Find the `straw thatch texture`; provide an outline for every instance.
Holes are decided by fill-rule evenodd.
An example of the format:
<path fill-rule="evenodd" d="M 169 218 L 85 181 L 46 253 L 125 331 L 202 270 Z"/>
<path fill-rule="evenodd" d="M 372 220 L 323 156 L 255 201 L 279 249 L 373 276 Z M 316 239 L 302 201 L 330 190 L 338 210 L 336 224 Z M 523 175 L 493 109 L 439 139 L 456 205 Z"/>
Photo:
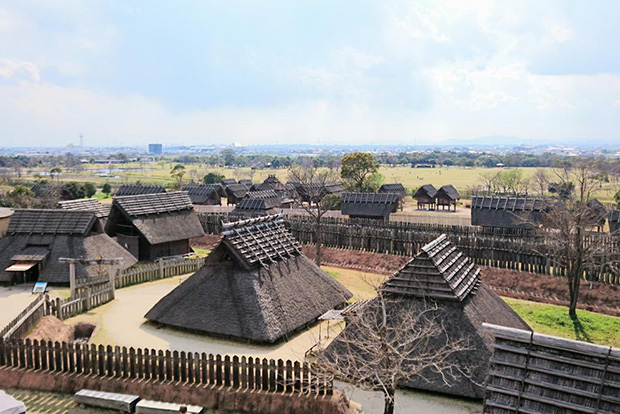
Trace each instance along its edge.
<path fill-rule="evenodd" d="M 120 243 L 142 259 L 149 260 L 164 256 L 183 254 L 190 252 L 189 239 L 204 236 L 203 229 L 186 192 L 176 192 L 172 193 L 150 194 L 133 196 L 115 197 L 112 209 L 106 225 L 106 233 L 112 236 L 116 236 Z"/>
<path fill-rule="evenodd" d="M 392 212 L 396 211 L 398 207 L 399 199 L 398 195 L 391 193 L 349 193 L 347 192 L 342 194 L 341 203 L 341 214 L 349 216 L 353 218 L 369 218 L 387 220 Z"/>
<path fill-rule="evenodd" d="M 245 185 L 234 182 L 225 186 L 226 195 L 227 199 L 227 204 L 236 204 L 245 197 L 249 190 Z"/>
<path fill-rule="evenodd" d="M 125 184 L 121 185 L 115 194 L 115 196 L 120 196 L 141 195 L 148 194 L 165 193 L 166 191 L 163 186 L 153 185 L 131 184 Z"/>
<path fill-rule="evenodd" d="M 429 206 L 429 208 L 433 208 L 435 203 L 435 196 L 437 192 L 436 188 L 432 184 L 427 184 L 422 186 L 414 193 L 413 198 L 417 199 L 417 204 L 418 208 L 424 208 L 424 206 Z"/>
<path fill-rule="evenodd" d="M 495 337 L 494 350 L 485 396 L 484 413 L 489 414 L 527 413 L 540 414 L 573 414 L 590 413 L 611 414 L 620 412 L 620 349 L 602 346 L 519 330 L 489 325 L 484 327 Z"/>
<path fill-rule="evenodd" d="M 3 271 L 14 263 L 38 263 L 38 280 L 53 283 L 69 283 L 68 265 L 58 263 L 59 257 L 79 258 L 122 257 L 121 269 L 127 268 L 136 263 L 137 259 L 130 254 L 106 234 L 98 232 L 97 219 L 93 212 L 58 210 L 17 210 L 11 220 L 10 231 L 4 239 L 0 240 L 0 281 L 11 282 L 17 276 L 13 273 Z M 101 269 L 96 265 L 77 265 L 76 270 L 76 277 L 98 276 Z"/>
<path fill-rule="evenodd" d="M 200 184 L 196 185 L 189 185 L 184 187 L 183 190 L 187 192 L 191 200 L 192 204 L 197 205 L 221 205 L 221 197 L 220 195 L 223 187 L 219 184 Z"/>
<path fill-rule="evenodd" d="M 209 255 L 203 267 L 155 305 L 145 316 L 149 320 L 181 328 L 204 332 L 213 335 L 260 342 L 273 343 L 314 321 L 325 312 L 344 303 L 352 296 L 350 292 L 300 253 L 298 246 L 290 234 L 285 229 L 278 215 L 265 218 L 249 220 L 240 224 L 229 226 L 221 242 Z"/>
<path fill-rule="evenodd" d="M 466 298 L 468 294 L 477 288 L 481 282 L 479 278 L 480 270 L 469 258 L 449 242 L 445 234 L 421 248 L 421 252 L 387 281 L 383 288 L 385 292 L 408 296 L 413 296 L 436 299 L 461 301 Z"/>
<path fill-rule="evenodd" d="M 547 204 L 544 200 L 539 198 L 517 197 L 512 198 L 508 197 L 472 197 L 472 204 L 471 221 L 472 225 L 487 227 L 512 228 L 521 228 L 526 229 L 536 228 L 542 221 Z"/>
<path fill-rule="evenodd" d="M 237 182 L 247 187 L 249 191 L 249 189 L 253 186 L 253 181 L 250 179 L 241 179 Z"/>
<path fill-rule="evenodd" d="M 235 209 L 230 214 L 237 217 L 254 217 L 274 214 L 278 213 L 281 205 L 281 200 L 277 193 L 273 190 L 262 190 L 258 191 L 249 191 L 242 200 L 236 204 Z"/>
<path fill-rule="evenodd" d="M 470 268 L 471 261 L 464 257 L 443 236 L 423 247 L 419 255 L 388 279 L 381 288 L 386 298 L 387 306 L 396 308 L 389 310 L 388 314 L 395 315 L 411 313 L 419 313 L 437 306 L 431 318 L 442 324 L 445 330 L 444 334 L 434 339 L 431 346 L 440 348 L 451 342 L 465 339 L 470 349 L 451 356 L 448 362 L 453 363 L 468 374 L 462 375 L 453 382 L 446 384 L 440 375 L 429 370 L 423 372 L 421 376 L 414 378 L 406 387 L 473 398 L 482 398 L 484 391 L 482 385 L 486 377 L 491 353 L 492 338 L 482 330 L 482 326 L 484 322 L 523 329 L 529 329 L 528 325 L 497 295 L 479 280 L 479 271 L 477 267 Z M 364 334 L 350 331 L 358 329 L 356 324 L 347 324 L 345 330 L 347 334 L 338 336 L 326 350 L 327 355 L 346 352 L 346 347 L 351 345 L 341 339 L 346 336 L 353 337 Z M 376 298 L 359 307 L 355 312 L 375 312 L 381 308 L 375 305 Z M 388 322 L 397 327 L 401 323 L 396 316 Z"/>
<path fill-rule="evenodd" d="M 384 184 L 379 188 L 378 192 L 381 193 L 391 193 L 398 194 L 401 199 L 405 197 L 407 194 L 407 192 L 405 188 L 402 183 L 386 183 L 388 184 Z"/>
<path fill-rule="evenodd" d="M 101 221 L 101 225 L 105 227 L 105 222 L 110 213 L 111 205 L 105 205 L 93 198 L 88 199 L 82 199 L 63 201 L 59 201 L 59 207 L 64 210 L 83 211 L 87 211 L 94 212 L 97 218 Z"/>

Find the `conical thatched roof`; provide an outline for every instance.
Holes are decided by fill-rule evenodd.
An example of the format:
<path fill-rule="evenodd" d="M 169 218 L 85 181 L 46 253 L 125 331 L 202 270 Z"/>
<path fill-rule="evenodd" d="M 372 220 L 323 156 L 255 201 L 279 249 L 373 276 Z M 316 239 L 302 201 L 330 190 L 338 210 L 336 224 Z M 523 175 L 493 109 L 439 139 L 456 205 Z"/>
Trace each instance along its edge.
<path fill-rule="evenodd" d="M 221 241 L 208 257 L 204 266 L 182 284 L 161 300 L 146 314 L 146 318 L 152 321 L 181 328 L 204 332 L 209 334 L 259 342 L 272 343 L 315 321 L 320 315 L 344 303 L 352 296 L 350 292 L 303 255 L 296 241 L 285 228 L 281 217 L 276 215 L 224 225 L 225 230 Z"/>
<path fill-rule="evenodd" d="M 11 219 L 6 237 L 0 240 L 0 281 L 9 282 L 15 279 L 15 273 L 4 270 L 15 263 L 36 263 L 40 268 L 38 280 L 54 283 L 69 283 L 69 270 L 67 265 L 58 262 L 59 257 L 78 258 L 97 258 L 104 257 L 111 258 L 122 257 L 121 269 L 127 268 L 136 263 L 137 259 L 124 249 L 111 238 L 103 233 L 94 213 L 89 211 L 76 211 L 57 209 L 48 210 L 16 210 Z M 99 269 L 97 265 L 77 265 L 76 270 L 77 277 L 96 276 Z"/>
<path fill-rule="evenodd" d="M 469 350 L 460 352 L 452 356 L 450 361 L 463 370 L 474 369 L 469 376 L 463 375 L 450 385 L 446 384 L 438 373 L 427 371 L 406 385 L 407 387 L 474 398 L 483 398 L 483 384 L 488 372 L 488 365 L 492 351 L 492 339 L 482 328 L 483 322 L 521 329 L 529 329 L 528 325 L 496 294 L 480 281 L 478 268 L 442 235 L 434 241 L 423 247 L 419 254 L 385 282 L 382 288 L 385 297 L 389 299 L 386 306 L 391 307 L 389 314 L 395 315 L 409 313 L 419 314 L 436 305 L 437 309 L 432 312 L 432 318 L 444 327 L 445 333 L 432 341 L 431 346 L 445 347 L 447 343 L 463 339 L 467 341 Z M 327 355 L 331 353 L 344 353 L 347 345 L 343 337 L 364 336 L 358 331 L 357 324 L 347 324 L 346 333 L 335 339 L 326 351 Z M 374 299 L 359 307 L 356 312 L 376 312 L 378 308 L 375 303 L 378 299 Z M 390 320 L 395 325 L 399 324 L 399 320 Z"/>

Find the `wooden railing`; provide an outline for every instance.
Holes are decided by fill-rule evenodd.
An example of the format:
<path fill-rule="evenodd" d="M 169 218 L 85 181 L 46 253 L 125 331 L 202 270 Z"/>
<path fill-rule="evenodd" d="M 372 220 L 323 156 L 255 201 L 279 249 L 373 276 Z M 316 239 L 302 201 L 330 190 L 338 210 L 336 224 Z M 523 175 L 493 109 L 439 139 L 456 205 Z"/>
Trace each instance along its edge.
<path fill-rule="evenodd" d="M 201 353 L 135 348 L 90 345 L 77 343 L 14 340 L 12 341 L 0 341 L 0 365 L 20 369 L 29 369 L 52 373 L 67 373 L 97 377 L 181 383 L 188 385 L 199 384 L 242 390 L 251 390 L 278 393 L 296 393 L 308 395 L 331 395 L 333 391 L 333 381 L 332 377 L 318 370 L 316 366 L 307 363 L 239 356 L 224 356 Z"/>
<path fill-rule="evenodd" d="M 8 340 L 25 336 L 38 322 L 41 318 L 49 313 L 49 298 L 45 295 L 40 295 L 6 326 L 0 331 L 0 340 Z"/>

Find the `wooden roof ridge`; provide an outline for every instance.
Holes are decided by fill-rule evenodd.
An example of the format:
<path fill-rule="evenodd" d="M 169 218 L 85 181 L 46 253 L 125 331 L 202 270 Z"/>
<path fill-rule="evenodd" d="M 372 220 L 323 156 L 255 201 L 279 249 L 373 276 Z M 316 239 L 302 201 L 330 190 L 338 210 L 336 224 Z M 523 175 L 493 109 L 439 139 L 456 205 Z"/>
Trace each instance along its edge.
<path fill-rule="evenodd" d="M 176 191 L 178 192 L 145 194 L 125 196 L 118 196 L 114 198 L 113 205 L 117 207 L 130 217 L 143 216 L 153 214 L 172 213 L 187 210 L 192 210 L 193 206 L 187 191 Z"/>
<path fill-rule="evenodd" d="M 460 301 L 464 300 L 470 293 L 474 293 L 480 283 L 479 268 L 461 251 L 448 240 L 444 234 L 422 247 L 421 252 L 390 277 L 384 284 L 384 290 L 390 293 L 430 298 Z"/>
<path fill-rule="evenodd" d="M 59 201 L 59 205 L 61 209 L 67 210 L 80 211 L 90 211 L 95 213 L 98 218 L 104 218 L 108 216 L 110 212 L 111 205 L 105 205 L 101 203 L 95 198 L 90 198 L 86 199 L 79 199 L 63 201 Z"/>
<path fill-rule="evenodd" d="M 285 260 L 290 257 L 302 254 L 299 245 L 290 232 L 285 227 L 282 213 L 227 223 L 223 223 L 222 241 L 230 248 L 234 249 L 247 268 L 257 263 L 263 266 L 267 266 L 267 261 L 273 263 L 279 260 Z"/>
<path fill-rule="evenodd" d="M 278 194 L 273 190 L 257 190 L 255 191 L 249 191 L 245 196 L 246 198 L 255 199 L 264 199 L 279 198 Z"/>
<path fill-rule="evenodd" d="M 138 195 L 158 193 L 165 193 L 166 191 L 164 186 L 154 184 L 152 185 L 146 184 L 136 183 L 134 184 L 122 184 L 118 189 L 115 196 L 121 196 Z"/>
<path fill-rule="evenodd" d="M 394 193 L 366 193 L 344 192 L 342 195 L 341 202 L 346 204 L 350 203 L 371 204 L 393 204 L 398 202 L 398 195 Z"/>

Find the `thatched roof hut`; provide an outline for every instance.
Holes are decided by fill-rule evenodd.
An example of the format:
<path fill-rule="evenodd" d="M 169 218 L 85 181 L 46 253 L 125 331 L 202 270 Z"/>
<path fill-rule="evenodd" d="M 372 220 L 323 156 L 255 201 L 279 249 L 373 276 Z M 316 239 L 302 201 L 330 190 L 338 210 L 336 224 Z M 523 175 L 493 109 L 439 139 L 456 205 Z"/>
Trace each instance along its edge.
<path fill-rule="evenodd" d="M 280 213 L 281 201 L 277 193 L 273 190 L 249 191 L 244 198 L 236 205 L 234 210 L 230 214 L 235 217 L 241 218 L 245 218 L 262 216 Z"/>
<path fill-rule="evenodd" d="M 597 227 L 598 231 L 603 231 L 606 221 L 608 214 L 606 207 L 597 199 L 590 199 L 587 203 L 587 219 L 591 222 L 593 227 Z"/>
<path fill-rule="evenodd" d="M 227 199 L 227 204 L 229 205 L 233 204 L 238 204 L 246 195 L 249 191 L 245 185 L 241 184 L 234 182 L 236 183 L 229 184 L 225 186 L 225 190 Z"/>
<path fill-rule="evenodd" d="M 452 385 L 447 385 L 438 373 L 429 371 L 423 372 L 423 376 L 408 383 L 407 387 L 473 398 L 483 398 L 483 384 L 488 372 L 488 365 L 492 351 L 492 338 L 483 331 L 482 324 L 486 322 L 522 329 L 529 329 L 528 325 L 497 295 L 481 282 L 478 267 L 458 249 L 450 243 L 446 236 L 442 235 L 422 248 L 420 253 L 386 281 L 381 288 L 388 307 L 394 307 L 389 310 L 389 314 L 396 315 L 414 312 L 416 314 L 432 309 L 431 305 L 437 305 L 437 309 L 432 312 L 432 319 L 441 323 L 446 332 L 438 338 L 433 339 L 429 346 L 440 348 L 453 341 L 466 340 L 471 349 L 452 355 L 450 362 L 464 371 L 474 367 L 469 377 L 461 376 Z M 344 335 L 337 337 L 327 349 L 327 355 L 333 352 L 342 354 L 350 344 L 340 338 L 356 334 L 348 330 L 357 330 L 357 324 L 347 324 Z M 379 308 L 373 303 L 379 300 L 375 298 L 359 307 L 355 312 L 376 312 Z M 401 322 L 397 320 L 389 320 L 397 326 Z"/>
<path fill-rule="evenodd" d="M 223 187 L 225 188 L 230 185 L 234 184 L 238 184 L 236 180 L 232 178 L 224 178 L 220 180 Z"/>
<path fill-rule="evenodd" d="M 115 194 L 115 196 L 123 196 L 136 195 L 151 194 L 166 193 L 165 187 L 157 185 L 130 184 L 122 184 L 119 188 Z"/>
<path fill-rule="evenodd" d="M 380 193 L 393 193 L 398 195 L 401 199 L 407 196 L 407 192 L 405 188 L 402 183 L 388 183 L 381 185 L 381 186 L 378 191 Z"/>
<path fill-rule="evenodd" d="M 53 283 L 69 283 L 69 270 L 67 265 L 58 262 L 59 257 L 76 258 L 124 258 L 121 267 L 126 268 L 136 263 L 137 259 L 119 245 L 104 232 L 94 212 L 88 211 L 53 209 L 38 210 L 34 209 L 17 209 L 11 218 L 6 237 L 0 240 L 0 282 L 42 281 Z M 76 265 L 76 277 L 98 276 L 98 265 Z"/>
<path fill-rule="evenodd" d="M 287 194 L 287 188 L 274 174 L 270 174 L 262 183 L 252 185 L 251 191 L 272 190 L 276 192 L 279 196 L 282 199 L 286 198 Z"/>
<path fill-rule="evenodd" d="M 132 196 L 116 197 L 113 202 L 112 208 L 105 229 L 110 236 L 115 236 L 120 244 L 141 260 L 153 260 L 160 257 L 179 255 L 188 253 L 192 251 L 188 239 L 204 236 L 204 232 L 187 192 L 171 192 L 173 193 L 149 194 Z"/>
<path fill-rule="evenodd" d="M 101 203 L 96 199 L 92 198 L 88 199 L 81 199 L 62 201 L 58 203 L 60 208 L 65 210 L 80 211 L 89 211 L 95 213 L 96 217 L 100 220 L 103 226 L 104 226 L 111 209 L 111 205 L 105 205 Z"/>
<path fill-rule="evenodd" d="M 223 237 L 207 258 L 204 266 L 174 290 L 162 299 L 145 315 L 151 321 L 213 335 L 265 343 L 273 343 L 314 322 L 320 315 L 346 302 L 352 295 L 349 291 L 302 254 L 299 245 L 285 227 L 281 216 L 277 215 L 225 224 Z"/>
<path fill-rule="evenodd" d="M 187 192 L 191 200 L 192 204 L 197 205 L 221 205 L 221 201 L 220 190 L 222 190 L 222 186 L 219 184 L 197 184 L 193 185 L 184 186 L 182 190 Z"/>
<path fill-rule="evenodd" d="M 449 211 L 452 205 L 456 212 L 456 206 L 461 197 L 460 193 L 456 189 L 453 185 L 444 185 L 439 189 L 435 195 L 435 204 L 437 207 L 441 206 L 443 210 L 447 206 Z"/>
<path fill-rule="evenodd" d="M 427 184 L 422 186 L 415 192 L 413 196 L 417 201 L 417 208 L 419 209 L 428 208 L 432 210 L 435 206 L 435 198 L 437 191 L 435 187 L 431 184 Z"/>
<path fill-rule="evenodd" d="M 346 192 L 342 194 L 341 203 L 341 213 L 352 218 L 361 218 L 380 219 L 385 221 L 389 220 L 389 215 L 397 210 L 399 201 L 398 195 L 390 193 L 352 193 Z"/>
<path fill-rule="evenodd" d="M 237 182 L 247 187 L 248 189 L 248 190 L 252 187 L 254 183 L 253 182 L 251 179 L 241 179 Z"/>
<path fill-rule="evenodd" d="M 512 198 L 508 197 L 488 197 L 478 196 L 472 198 L 471 213 L 471 224 L 476 226 L 521 229 L 529 229 L 538 227 L 541 223 L 544 217 L 544 213 L 547 207 L 547 203 L 542 198 L 516 197 Z"/>
<path fill-rule="evenodd" d="M 608 213 L 608 217 L 610 232 L 612 235 L 616 235 L 616 236 L 620 235 L 620 210 L 613 210 Z"/>
<path fill-rule="evenodd" d="M 483 413 L 490 414 L 525 413 L 542 414 L 603 413 L 607 414 L 620 413 L 620 349 L 577 341 L 521 330 L 491 325 L 485 325 L 486 330 L 495 337 L 494 350 L 487 381 Z"/>

